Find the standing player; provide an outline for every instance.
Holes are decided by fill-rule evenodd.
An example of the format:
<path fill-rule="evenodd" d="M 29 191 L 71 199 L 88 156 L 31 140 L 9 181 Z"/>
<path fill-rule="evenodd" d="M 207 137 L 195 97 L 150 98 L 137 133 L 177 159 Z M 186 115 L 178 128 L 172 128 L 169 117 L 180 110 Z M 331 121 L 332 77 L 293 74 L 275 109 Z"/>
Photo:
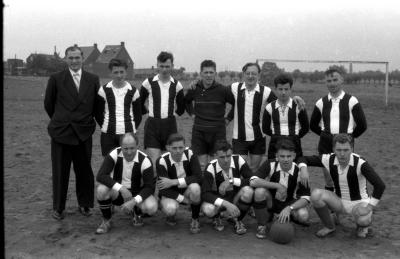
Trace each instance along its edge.
<path fill-rule="evenodd" d="M 51 138 L 52 181 L 53 189 L 53 212 L 52 217 L 58 220 L 62 220 L 65 216 L 64 212 L 68 189 L 71 163 L 72 161 L 76 179 L 76 191 L 80 213 L 86 216 L 92 215 L 91 209 L 94 202 L 94 178 L 91 165 L 92 147 L 92 134 L 95 132 L 96 124 L 94 120 L 96 96 L 99 89 L 99 77 L 83 70 L 82 66 L 83 54 L 80 48 L 76 46 L 72 46 L 67 48 L 65 52 L 66 60 L 69 68 L 50 76 L 47 86 L 44 101 L 44 107 L 50 119 L 48 127 L 48 132 Z"/>
<path fill-rule="evenodd" d="M 136 133 L 136 130 L 139 126 L 142 119 L 140 98 L 139 91 L 133 86 L 129 82 L 125 81 L 127 74 L 128 65 L 125 61 L 118 59 L 111 59 L 108 66 L 111 73 L 112 81 L 111 81 L 100 88 L 98 92 L 98 100 L 96 110 L 96 119 L 101 128 L 101 145 L 102 155 L 105 156 L 115 148 L 119 146 L 120 137 L 124 134 L 128 132 Z"/>
<path fill-rule="evenodd" d="M 191 204 L 192 214 L 192 219 L 190 229 L 193 234 L 200 232 L 199 218 L 201 199 L 201 192 L 200 185 L 202 178 L 201 170 L 198 159 L 189 148 L 185 147 L 185 142 L 184 138 L 181 134 L 175 133 L 170 135 L 167 141 L 167 149 L 169 152 L 165 153 L 157 160 L 156 165 L 158 176 L 157 184 L 161 198 L 161 206 L 162 210 L 167 216 L 167 223 L 172 226 L 176 224 L 175 216 L 178 210 L 180 203 Z"/>
<path fill-rule="evenodd" d="M 203 198 L 202 210 L 206 216 L 213 218 L 214 227 L 217 231 L 221 231 L 225 228 L 221 221 L 220 212 L 227 209 L 228 216 L 235 219 L 235 232 L 240 235 L 245 234 L 247 230 L 242 221 L 248 210 L 253 199 L 253 190 L 249 185 L 249 179 L 253 174 L 246 162 L 240 155 L 232 155 L 232 146 L 225 140 L 219 140 L 215 146 L 215 155 L 216 159 L 211 161 L 207 166 L 204 175 L 202 187 L 202 200 Z"/>
<path fill-rule="evenodd" d="M 180 82 L 171 76 L 171 73 L 173 69 L 173 63 L 174 59 L 171 53 L 162 51 L 157 57 L 157 66 L 159 73 L 152 78 L 146 79 L 142 84 L 140 91 L 142 106 L 142 114 L 149 113 L 148 118 L 145 123 L 144 130 L 144 146 L 148 154 L 154 163 L 158 157 L 160 157 L 162 150 L 165 150 L 166 143 L 169 136 L 170 135 L 177 132 L 177 125 L 175 115 L 183 115 L 185 108 L 183 88 Z M 148 108 L 146 108 L 145 103 L 148 98 Z"/>
<path fill-rule="evenodd" d="M 291 220 L 299 224 L 306 225 L 309 217 L 309 213 L 306 207 L 309 203 L 310 197 L 310 189 L 302 184 L 299 180 L 299 167 L 293 162 L 296 155 L 296 148 L 293 142 L 286 139 L 282 139 L 277 143 L 277 147 L 276 159 L 265 161 L 257 171 L 257 176 L 252 177 L 250 181 L 250 186 L 255 188 L 254 195 L 254 201 L 253 205 L 258 224 L 257 235 L 258 238 L 266 238 L 266 223 L 271 220 L 274 213 L 278 214 L 278 220 L 282 223 Z"/>
<path fill-rule="evenodd" d="M 188 114 L 195 116 L 192 132 L 192 147 L 195 154 L 198 155 L 199 160 L 202 170 L 204 170 L 209 158 L 213 153 L 213 149 L 216 141 L 220 139 L 226 139 L 225 115 L 226 103 L 234 104 L 234 99 L 228 88 L 215 81 L 216 71 L 216 63 L 211 60 L 204 60 L 200 66 L 200 72 L 201 80 L 193 84 L 185 96 L 185 100 Z"/>
<path fill-rule="evenodd" d="M 278 99 L 270 103 L 266 107 L 266 111 L 264 112 L 262 126 L 263 132 L 271 137 L 268 150 L 268 159 L 275 159 L 277 150 L 276 145 L 281 139 L 290 139 L 295 145 L 296 158 L 301 157 L 302 155 L 301 138 L 305 136 L 309 130 L 309 123 L 307 113 L 305 109 L 301 110 L 291 97 L 291 92 L 293 84 L 293 79 L 287 74 L 279 74 L 274 80 L 275 89 Z"/>
<path fill-rule="evenodd" d="M 354 143 L 354 138 L 357 138 L 365 132 L 367 128 L 367 122 L 362 108 L 356 97 L 346 93 L 343 90 L 343 83 L 344 81 L 341 70 L 334 69 L 328 69 L 325 73 L 325 80 L 329 93 L 328 95 L 322 98 L 317 101 L 310 120 L 310 129 L 315 133 L 320 136 L 318 147 L 319 154 L 328 154 L 333 152 L 332 145 L 332 139 L 335 134 L 344 133 L 348 134 L 353 137 L 352 146 Z M 334 191 L 333 182 L 326 170 L 324 170 L 324 175 L 326 184 L 325 188 L 330 191 Z"/>
<path fill-rule="evenodd" d="M 357 226 L 357 236 L 364 239 L 367 235 L 369 226 L 372 222 L 372 214 L 373 210 L 377 205 L 385 189 L 385 185 L 379 176 L 375 172 L 373 168 L 361 157 L 353 152 L 353 139 L 347 134 L 342 134 L 344 133 L 333 136 L 333 147 L 334 153 L 320 155 L 300 158 L 300 160 L 310 166 L 314 166 L 323 167 L 327 170 L 334 182 L 335 193 L 327 190 L 319 189 L 314 189 L 311 195 L 311 202 L 315 210 L 323 223 L 324 227 L 315 234 L 319 237 L 325 237 L 335 231 L 335 225 L 331 216 L 330 210 L 336 213 L 345 213 L 353 216 Z M 373 186 L 372 197 L 369 196 L 367 190 L 367 181 Z M 304 173 L 308 175 L 305 164 L 300 163 L 299 166 Z"/>
<path fill-rule="evenodd" d="M 258 81 L 260 76 L 261 70 L 260 66 L 256 63 L 246 63 L 242 69 L 244 82 L 239 82 L 233 83 L 230 87 L 232 93 L 235 99 L 235 104 L 233 116 L 233 133 L 232 137 L 233 153 L 239 154 L 246 159 L 249 154 L 248 164 L 253 171 L 257 169 L 266 150 L 266 143 L 265 136 L 261 130 L 261 118 L 267 104 L 277 99 L 276 97 L 269 87 L 259 85 Z M 229 116 L 232 120 L 232 111 Z"/>
<path fill-rule="evenodd" d="M 121 206 L 122 210 L 132 215 L 133 226 L 143 226 L 143 221 L 141 217 L 142 213 L 153 215 L 157 210 L 157 201 L 153 195 L 154 191 L 153 170 L 151 161 L 146 154 L 138 149 L 138 137 L 132 133 L 127 133 L 121 136 L 121 146 L 115 149 L 105 157 L 97 176 L 97 180 L 99 184 L 97 188 L 97 197 L 100 209 L 103 216 L 103 221 L 97 229 L 95 233 L 100 234 L 106 233 L 111 229 L 112 205 L 116 205 Z"/>

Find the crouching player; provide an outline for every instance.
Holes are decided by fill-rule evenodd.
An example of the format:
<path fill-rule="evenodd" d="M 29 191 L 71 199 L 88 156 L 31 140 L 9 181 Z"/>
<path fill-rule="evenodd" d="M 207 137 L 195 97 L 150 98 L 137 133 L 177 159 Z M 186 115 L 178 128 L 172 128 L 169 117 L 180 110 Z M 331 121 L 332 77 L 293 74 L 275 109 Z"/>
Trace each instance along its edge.
<path fill-rule="evenodd" d="M 152 164 L 147 155 L 138 149 L 138 137 L 132 133 L 127 133 L 121 136 L 121 146 L 113 150 L 105 157 L 97 176 L 98 185 L 96 193 L 100 209 L 103 216 L 103 221 L 96 231 L 97 234 L 107 233 L 111 229 L 112 204 L 120 206 L 123 211 L 132 215 L 133 225 L 138 226 L 144 225 L 141 217 L 142 213 L 153 215 L 157 210 L 157 201 L 153 195 L 154 191 L 154 185 Z"/>
<path fill-rule="evenodd" d="M 307 208 L 310 198 L 310 189 L 300 182 L 299 171 L 297 164 L 293 162 L 296 156 L 296 148 L 293 142 L 289 140 L 282 140 L 277 143 L 276 150 L 276 160 L 266 160 L 257 171 L 257 176 L 253 176 L 250 181 L 250 186 L 254 188 L 254 201 L 253 205 L 258 224 L 256 236 L 261 239 L 266 238 L 266 223 L 272 219 L 274 213 L 279 214 L 278 217 L 279 222 L 283 223 L 291 220 L 296 223 L 304 225 L 308 225 L 309 213 Z"/>
<path fill-rule="evenodd" d="M 176 222 L 175 216 L 178 210 L 180 203 L 191 204 L 192 216 L 190 232 L 194 234 L 200 232 L 199 218 L 201 199 L 201 192 L 200 185 L 202 178 L 201 168 L 197 156 L 193 154 L 193 151 L 185 146 L 185 139 L 180 133 L 174 133 L 169 136 L 166 147 L 168 152 L 162 155 L 157 159 L 156 166 L 158 177 L 157 185 L 161 199 L 161 205 L 162 211 L 167 215 L 167 224 L 174 226 Z"/>
<path fill-rule="evenodd" d="M 213 218 L 213 223 L 214 227 L 217 231 L 221 231 L 225 228 L 222 222 L 220 213 L 225 209 L 229 217 L 235 220 L 235 232 L 240 235 L 245 234 L 247 230 L 242 222 L 250 206 L 253 199 L 253 190 L 249 185 L 249 179 L 253 174 L 245 160 L 239 155 L 232 155 L 232 146 L 225 140 L 218 140 L 215 145 L 215 159 L 209 162 L 206 168 L 204 175 L 202 187 L 202 200 L 203 198 L 202 210 L 206 216 Z"/>
<path fill-rule="evenodd" d="M 299 165 L 302 174 L 308 175 L 306 164 L 310 166 L 324 167 L 329 173 L 334 183 L 335 193 L 321 189 L 314 189 L 311 195 L 311 202 L 316 212 L 325 226 L 315 234 L 319 237 L 325 237 L 335 231 L 335 225 L 331 216 L 330 210 L 337 213 L 346 213 L 353 216 L 357 227 L 357 236 L 364 239 L 368 233 L 369 226 L 372 222 L 372 213 L 374 208 L 378 203 L 385 189 L 385 185 L 379 176 L 369 164 L 357 154 L 353 153 L 352 142 L 352 137 L 347 134 L 338 134 L 333 137 L 333 147 L 334 153 L 317 156 L 307 156 L 299 159 Z M 373 187 L 372 197 L 369 197 L 367 190 L 367 180 Z"/>

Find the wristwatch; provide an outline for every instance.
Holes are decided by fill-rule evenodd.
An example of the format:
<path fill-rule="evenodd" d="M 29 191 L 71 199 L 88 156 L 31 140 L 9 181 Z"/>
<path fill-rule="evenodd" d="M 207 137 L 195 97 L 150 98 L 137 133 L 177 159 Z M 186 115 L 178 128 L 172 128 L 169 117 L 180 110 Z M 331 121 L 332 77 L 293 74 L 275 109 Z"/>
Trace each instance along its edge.
<path fill-rule="evenodd" d="M 291 211 L 295 209 L 294 208 L 293 206 L 289 206 L 289 207 Z"/>
<path fill-rule="evenodd" d="M 229 182 L 232 186 L 234 182 L 234 180 L 235 179 L 231 178 L 230 177 Z"/>

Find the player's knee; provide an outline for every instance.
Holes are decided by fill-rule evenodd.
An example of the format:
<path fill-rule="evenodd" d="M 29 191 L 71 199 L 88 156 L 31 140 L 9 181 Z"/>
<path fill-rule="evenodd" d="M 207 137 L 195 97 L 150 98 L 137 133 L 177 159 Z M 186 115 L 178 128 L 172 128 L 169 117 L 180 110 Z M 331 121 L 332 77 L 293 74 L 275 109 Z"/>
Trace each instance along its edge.
<path fill-rule="evenodd" d="M 310 199 L 312 204 L 314 205 L 320 203 L 322 200 L 323 194 L 323 190 L 321 189 L 314 189 L 311 194 Z"/>
<path fill-rule="evenodd" d="M 247 186 L 243 187 L 241 191 L 242 191 L 242 193 L 240 199 L 245 202 L 250 203 L 252 202 L 254 194 L 254 190 L 250 186 Z"/>
<path fill-rule="evenodd" d="M 150 196 L 148 201 L 143 205 L 143 212 L 150 215 L 154 215 L 157 211 L 158 209 L 158 205 L 156 200 L 155 199 L 155 198 L 150 199 Z"/>
<path fill-rule="evenodd" d="M 96 192 L 96 196 L 98 200 L 105 200 L 110 198 L 110 188 L 109 188 L 106 186 L 101 184 L 97 186 Z"/>
<path fill-rule="evenodd" d="M 162 204 L 162 208 L 164 213 L 168 216 L 172 216 L 175 215 L 178 209 L 178 203 L 174 201 L 164 201 Z"/>
<path fill-rule="evenodd" d="M 258 202 L 266 200 L 268 196 L 270 196 L 269 192 L 264 188 L 256 188 L 254 191 L 254 201 Z"/>
<path fill-rule="evenodd" d="M 309 212 L 307 208 L 301 208 L 297 210 L 296 215 L 298 221 L 303 222 L 307 222 L 309 218 Z"/>
<path fill-rule="evenodd" d="M 215 216 L 216 214 L 216 206 L 212 204 L 208 203 L 203 203 L 201 208 L 202 208 L 203 213 L 208 217 L 210 217 L 210 218 Z"/>
<path fill-rule="evenodd" d="M 191 202 L 195 203 L 199 203 L 201 198 L 201 190 L 200 185 L 196 183 L 191 183 L 193 184 L 190 184 L 188 188 L 189 188 L 190 196 L 189 194 Z"/>

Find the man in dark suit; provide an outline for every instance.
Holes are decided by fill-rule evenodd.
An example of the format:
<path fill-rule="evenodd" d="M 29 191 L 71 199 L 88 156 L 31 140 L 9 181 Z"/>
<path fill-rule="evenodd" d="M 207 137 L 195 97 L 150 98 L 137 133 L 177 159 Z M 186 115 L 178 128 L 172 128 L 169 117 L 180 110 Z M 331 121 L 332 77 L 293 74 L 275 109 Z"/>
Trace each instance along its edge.
<path fill-rule="evenodd" d="M 95 98 L 99 88 L 99 77 L 82 70 L 82 52 L 80 48 L 75 45 L 66 49 L 65 53 L 68 69 L 51 75 L 48 81 L 44 102 L 45 109 L 50 118 L 50 122 L 48 126 L 48 132 L 51 138 L 52 179 L 53 185 L 53 218 L 60 220 L 64 218 L 64 212 L 68 188 L 71 163 L 72 161 L 76 179 L 76 191 L 79 208 L 80 213 L 86 216 L 91 216 L 94 200 L 94 178 L 91 165 L 92 145 L 92 134 L 94 133 L 96 125 L 94 119 Z"/>

